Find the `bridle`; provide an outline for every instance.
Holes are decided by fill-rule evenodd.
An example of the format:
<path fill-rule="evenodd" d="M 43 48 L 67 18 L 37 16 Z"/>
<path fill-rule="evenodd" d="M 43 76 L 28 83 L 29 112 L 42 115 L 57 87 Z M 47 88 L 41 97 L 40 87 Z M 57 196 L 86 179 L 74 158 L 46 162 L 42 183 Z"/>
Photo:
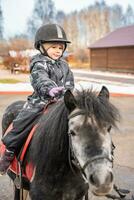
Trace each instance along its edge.
<path fill-rule="evenodd" d="M 111 153 L 111 157 L 110 159 L 108 155 L 97 155 L 93 157 L 88 160 L 87 161 L 83 166 L 81 166 L 76 156 L 75 155 L 72 144 L 71 136 L 71 132 L 68 132 L 69 143 L 68 154 L 68 158 L 70 167 L 74 175 L 77 176 L 77 173 L 75 169 L 76 168 L 78 169 L 85 182 L 88 183 L 87 178 L 85 172 L 85 170 L 88 166 L 89 165 L 94 162 L 100 160 L 107 160 L 112 163 L 112 167 L 113 165 L 113 161 L 112 150 Z M 80 110 L 80 111 L 74 113 L 69 116 L 68 119 L 69 121 L 72 117 L 73 118 L 79 115 L 85 115 L 85 112 Z M 88 191 L 87 194 L 85 196 L 85 200 L 86 200 L 90 199 L 88 197 Z"/>
<path fill-rule="evenodd" d="M 113 154 L 115 147 L 113 143 L 112 142 L 111 151 L 111 157 L 110 159 L 108 155 L 98 155 L 91 158 L 83 165 L 83 168 L 80 164 L 73 150 L 72 142 L 71 138 L 71 134 L 72 133 L 68 132 L 69 143 L 68 154 L 68 158 L 70 167 L 74 175 L 77 176 L 77 172 L 76 169 L 79 170 L 79 171 L 85 182 L 86 183 L 88 183 L 87 178 L 85 172 L 86 167 L 96 161 L 101 160 L 106 160 L 112 164 L 112 168 L 113 166 Z M 130 191 L 125 189 L 121 189 L 119 188 L 114 184 L 113 188 L 117 193 L 119 196 L 114 195 L 110 194 L 106 195 L 107 198 L 114 199 L 122 200 L 124 199 L 126 195 L 130 193 Z M 76 112 L 69 115 L 68 120 L 79 115 L 83 115 L 87 114 L 83 111 L 80 110 Z M 87 193 L 85 195 L 85 200 L 89 200 L 88 194 L 88 190 Z M 132 200 L 134 200 L 134 198 L 132 195 Z"/>
<path fill-rule="evenodd" d="M 87 178 L 85 171 L 85 170 L 87 167 L 89 165 L 94 162 L 98 160 L 103 160 L 105 159 L 112 163 L 112 167 L 113 165 L 113 156 L 111 160 L 108 156 L 100 155 L 102 156 L 96 156 L 90 159 L 85 163 L 83 167 L 82 168 L 77 158 L 74 153 L 72 145 L 71 137 L 71 133 L 68 132 L 69 141 L 68 156 L 69 163 L 71 170 L 76 177 L 77 175 L 77 173 L 75 169 L 76 167 L 78 169 L 86 184 L 88 183 Z M 89 200 L 88 194 L 88 190 L 87 193 L 85 195 L 85 200 Z M 75 168 L 74 167 L 75 165 Z"/>
<path fill-rule="evenodd" d="M 111 156 L 112 158 L 109 158 L 108 155 L 98 155 L 93 157 L 88 160 L 87 161 L 83 166 L 83 167 L 81 166 L 76 156 L 75 155 L 74 151 L 73 150 L 71 138 L 71 133 L 68 132 L 69 142 L 69 151 L 68 155 L 70 163 L 69 161 L 69 163 L 71 167 L 71 169 L 73 168 L 72 165 L 72 164 L 78 169 L 79 169 L 82 174 L 82 176 L 83 174 L 85 178 L 87 178 L 85 174 L 85 170 L 87 167 L 87 166 L 96 161 L 101 160 L 107 160 L 112 163 L 112 167 L 113 166 L 113 156 Z M 74 173 L 74 170 L 72 170 L 73 171 Z"/>
<path fill-rule="evenodd" d="M 87 167 L 87 166 L 96 161 L 101 160 L 105 160 L 103 159 L 107 160 L 112 163 L 112 167 L 113 165 L 113 154 L 111 150 L 111 157 L 110 159 L 108 155 L 97 155 L 89 159 L 83 166 L 82 168 L 76 156 L 75 157 L 75 152 L 74 154 L 71 138 L 71 132 L 68 132 L 69 142 L 69 156 L 71 161 L 72 159 L 73 164 L 79 169 L 80 169 L 82 173 L 84 172 Z M 70 121 L 70 119 L 75 117 L 79 115 L 85 115 L 85 112 L 80 110 L 80 111 L 77 112 L 70 115 L 68 118 Z M 85 176 L 85 172 L 83 175 Z"/>

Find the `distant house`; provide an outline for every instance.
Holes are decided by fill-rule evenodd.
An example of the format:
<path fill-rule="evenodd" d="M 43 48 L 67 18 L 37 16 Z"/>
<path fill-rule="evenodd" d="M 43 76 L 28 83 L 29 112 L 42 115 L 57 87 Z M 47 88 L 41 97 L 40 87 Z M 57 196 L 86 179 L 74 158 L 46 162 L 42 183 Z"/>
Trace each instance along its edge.
<path fill-rule="evenodd" d="M 129 26 L 117 29 L 101 39 L 97 41 L 89 47 L 90 51 L 90 63 L 91 69 L 96 70 L 105 70 L 112 71 L 125 72 L 129 72 L 134 73 L 134 24 L 133 26 Z"/>

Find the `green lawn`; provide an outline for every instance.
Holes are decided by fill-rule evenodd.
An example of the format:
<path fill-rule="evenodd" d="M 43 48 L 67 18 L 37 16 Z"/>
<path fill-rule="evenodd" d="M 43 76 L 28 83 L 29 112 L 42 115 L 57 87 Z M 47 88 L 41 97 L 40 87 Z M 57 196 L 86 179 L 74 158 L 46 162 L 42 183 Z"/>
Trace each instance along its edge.
<path fill-rule="evenodd" d="M 21 82 L 20 80 L 15 79 L 11 79 L 7 78 L 9 79 L 0 79 L 0 83 L 9 84 L 13 84 Z"/>

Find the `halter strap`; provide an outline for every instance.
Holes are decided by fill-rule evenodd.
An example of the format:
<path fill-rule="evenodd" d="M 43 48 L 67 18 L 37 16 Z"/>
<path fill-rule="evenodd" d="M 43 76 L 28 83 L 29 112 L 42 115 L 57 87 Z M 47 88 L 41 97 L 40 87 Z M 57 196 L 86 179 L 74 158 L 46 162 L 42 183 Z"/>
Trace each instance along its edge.
<path fill-rule="evenodd" d="M 98 160 L 103 160 L 104 159 L 108 160 L 110 162 L 113 163 L 113 158 L 109 158 L 108 155 L 98 155 L 93 157 L 94 157 L 88 160 L 83 166 L 83 167 L 80 164 L 76 156 L 75 156 L 74 151 L 73 151 L 72 142 L 71 142 L 71 134 L 70 133 L 68 133 L 68 136 L 69 136 L 69 160 L 70 162 L 69 163 L 71 167 L 71 169 L 72 169 L 71 160 L 70 157 L 71 157 L 71 155 L 72 155 L 73 160 L 72 161 L 73 164 L 80 170 L 82 174 L 84 175 L 85 178 L 86 178 L 85 170 L 87 166 L 93 162 Z M 72 170 L 74 172 L 74 170 Z M 72 154 L 70 155 L 70 154 Z"/>
<path fill-rule="evenodd" d="M 106 155 L 107 156 L 102 155 L 100 156 L 96 156 L 91 159 L 90 159 L 86 162 L 82 168 L 84 171 L 88 165 L 97 160 L 101 160 L 105 159 L 112 163 L 113 161 L 113 159 L 111 159 Z"/>

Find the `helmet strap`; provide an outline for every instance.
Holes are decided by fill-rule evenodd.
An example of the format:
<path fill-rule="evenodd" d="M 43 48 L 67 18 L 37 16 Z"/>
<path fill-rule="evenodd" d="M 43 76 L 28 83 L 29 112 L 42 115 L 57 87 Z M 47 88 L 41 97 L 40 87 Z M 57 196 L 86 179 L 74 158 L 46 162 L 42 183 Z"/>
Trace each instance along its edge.
<path fill-rule="evenodd" d="M 64 50 L 65 51 L 67 47 L 67 43 L 65 43 L 65 47 L 63 52 L 64 54 Z"/>
<path fill-rule="evenodd" d="M 40 50 L 41 54 L 46 55 L 47 55 L 47 52 L 41 42 L 40 44 L 39 52 Z"/>

